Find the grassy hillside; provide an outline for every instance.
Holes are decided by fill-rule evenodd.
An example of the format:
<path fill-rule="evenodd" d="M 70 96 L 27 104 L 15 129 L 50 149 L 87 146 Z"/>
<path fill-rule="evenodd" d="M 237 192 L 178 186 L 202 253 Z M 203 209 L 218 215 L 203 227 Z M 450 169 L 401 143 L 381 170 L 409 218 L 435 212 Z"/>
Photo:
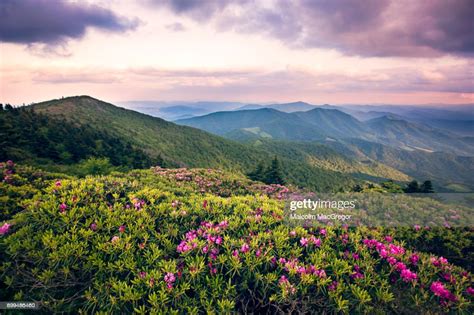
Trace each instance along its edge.
<path fill-rule="evenodd" d="M 472 156 L 474 153 L 474 146 L 462 137 L 442 131 L 438 129 L 424 125 L 407 121 L 390 115 L 372 119 L 366 122 L 367 124 L 378 136 L 379 141 L 393 146 L 425 150 L 430 152 L 434 151 L 447 152 L 453 153 L 459 155 L 468 155 Z"/>
<path fill-rule="evenodd" d="M 352 157 L 361 161 L 371 160 L 375 160 L 419 179 L 433 179 L 439 188 L 448 187 L 452 184 L 460 185 L 465 190 L 474 191 L 474 157 L 464 157 L 442 152 L 429 153 L 418 150 L 411 151 L 398 149 L 384 145 L 367 141 L 353 139 L 349 141 L 327 142 L 326 144 L 330 146 L 340 153 L 344 155 Z"/>
<path fill-rule="evenodd" d="M 258 127 L 260 131 L 265 133 L 276 139 L 299 140 L 305 140 L 324 139 L 325 137 L 321 129 L 306 122 L 291 113 L 285 113 L 274 109 L 266 108 L 262 109 L 218 112 L 198 117 L 176 121 L 178 124 L 195 127 L 219 135 L 226 135 L 227 133 L 248 128 Z"/>
<path fill-rule="evenodd" d="M 271 108 L 262 108 L 262 109 L 219 112 L 213 113 L 206 115 L 177 121 L 179 124 L 196 127 L 218 135 L 231 135 L 239 131 L 245 132 L 256 128 L 275 139 L 282 140 L 290 140 L 309 141 L 325 139 L 326 137 L 337 138 L 362 137 L 370 139 L 371 137 L 369 128 L 351 116 L 338 110 L 317 108 L 303 112 L 294 112 L 290 113 L 284 112 Z"/>
<path fill-rule="evenodd" d="M 252 142 L 254 146 L 277 155 L 288 157 L 295 161 L 299 161 L 307 163 L 316 167 L 346 174 L 350 174 L 361 178 L 365 178 L 373 180 L 380 179 L 391 179 L 397 181 L 408 181 L 412 178 L 396 169 L 380 163 L 373 159 L 367 159 L 363 162 L 356 159 L 347 157 L 339 153 L 335 150 L 326 145 L 317 143 L 276 141 L 261 139 Z"/>
<path fill-rule="evenodd" d="M 84 155 L 75 157 L 80 159 L 86 155 L 114 158 L 113 153 L 98 151 L 97 144 L 105 141 L 101 136 L 106 134 L 109 143 L 112 139 L 124 144 L 125 150 L 119 155 L 123 157 L 133 156 L 132 152 L 140 152 L 147 156 L 146 166 L 151 161 L 164 161 L 164 166 L 183 166 L 221 168 L 243 173 L 253 170 L 258 161 L 272 159 L 275 154 L 279 156 L 288 183 L 320 191 L 331 191 L 352 186 L 360 178 L 345 172 L 343 168 L 338 169 L 324 163 L 315 163 L 316 155 L 310 159 L 303 157 L 297 158 L 289 152 L 277 148 L 281 145 L 277 143 L 263 147 L 257 147 L 228 140 L 197 129 L 173 124 L 164 120 L 121 108 L 89 97 L 73 97 L 35 104 L 21 110 L 30 110 L 51 120 L 42 132 L 33 129 L 29 132 L 45 134 L 45 140 L 60 151 L 67 155 L 74 149 L 74 138 L 69 139 L 71 134 L 82 134 L 84 141 L 91 141 L 90 150 L 79 150 Z M 21 154 L 15 154 L 15 158 L 32 162 L 35 156 L 43 157 L 37 154 L 40 146 L 33 144 L 27 132 L 17 133 L 15 130 L 24 123 L 30 127 L 34 125 L 31 121 L 14 121 L 15 117 L 3 121 L 2 130 L 17 137 L 8 151 L 3 146 L 0 151 L 6 159 L 13 158 L 10 153 L 17 149 L 14 144 L 26 143 Z M 60 158 L 49 161 L 56 164 L 75 162 Z M 46 162 L 37 160 L 37 165 Z M 10 115 L 6 111 L 1 115 Z M 68 142 L 65 147 L 63 142 Z M 338 153 L 333 152 L 334 157 Z"/>
<path fill-rule="evenodd" d="M 105 130 L 113 135 L 130 141 L 135 147 L 140 148 L 152 156 L 160 155 L 171 164 L 196 167 L 221 167 L 235 169 L 249 167 L 255 155 L 252 151 L 244 146 L 209 134 L 200 130 L 179 126 L 161 119 L 118 107 L 87 96 L 82 96 L 50 101 L 36 104 L 32 106 L 35 111 L 56 117 L 65 119 L 69 122 L 79 125 L 86 124 L 97 130 Z"/>
<path fill-rule="evenodd" d="M 317 108 L 308 111 L 293 113 L 302 120 L 320 129 L 327 136 L 333 138 L 371 138 L 375 139 L 375 136 L 370 135 L 371 130 L 365 125 L 350 115 L 335 109 L 329 109 Z"/>

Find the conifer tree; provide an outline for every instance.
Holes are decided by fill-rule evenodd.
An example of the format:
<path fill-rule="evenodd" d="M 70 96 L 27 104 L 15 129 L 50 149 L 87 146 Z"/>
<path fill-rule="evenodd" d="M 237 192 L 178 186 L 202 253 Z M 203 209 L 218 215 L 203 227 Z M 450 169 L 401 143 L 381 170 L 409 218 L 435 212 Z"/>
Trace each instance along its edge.
<path fill-rule="evenodd" d="M 420 189 L 422 193 L 434 193 L 434 191 L 432 183 L 430 180 L 426 180 L 421 186 Z"/>
<path fill-rule="evenodd" d="M 414 180 L 410 182 L 405 189 L 405 192 L 408 193 L 416 193 L 420 192 L 420 188 L 418 182 L 415 180 Z"/>
<path fill-rule="evenodd" d="M 248 172 L 248 177 L 253 180 L 256 181 L 265 181 L 265 166 L 263 161 L 260 161 L 257 166 L 255 170 L 249 173 Z"/>
<path fill-rule="evenodd" d="M 264 182 L 268 184 L 281 184 L 281 185 L 285 184 L 281 167 L 280 162 L 277 157 L 278 156 L 275 156 L 271 163 L 270 167 L 269 168 L 266 173 L 265 180 Z"/>

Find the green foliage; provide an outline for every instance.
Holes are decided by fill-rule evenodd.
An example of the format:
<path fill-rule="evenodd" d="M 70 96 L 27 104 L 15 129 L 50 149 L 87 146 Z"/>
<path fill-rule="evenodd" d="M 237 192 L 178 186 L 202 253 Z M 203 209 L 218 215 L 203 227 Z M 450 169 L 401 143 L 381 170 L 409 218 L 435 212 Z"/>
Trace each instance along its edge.
<path fill-rule="evenodd" d="M 96 158 L 92 157 L 82 161 L 77 165 L 77 173 L 82 176 L 89 175 L 106 175 L 110 173 L 113 169 L 109 159 L 105 158 Z"/>
<path fill-rule="evenodd" d="M 112 165 L 133 168 L 141 168 L 153 165 L 162 165 L 159 155 L 153 158 L 139 149 L 133 147 L 129 141 L 125 141 L 111 135 L 105 130 L 98 130 L 86 124 L 79 126 L 66 121 L 35 112 L 30 107 L 0 110 L 0 160 L 12 159 L 18 161 L 28 161 L 37 164 L 72 164 L 91 157 L 107 158 Z"/>
<path fill-rule="evenodd" d="M 434 191 L 433 186 L 431 181 L 427 180 L 422 184 L 420 188 L 420 192 L 425 193 L 434 193 Z"/>
<path fill-rule="evenodd" d="M 420 186 L 416 180 L 414 180 L 410 182 L 404 190 L 407 193 L 434 193 L 432 182 L 428 180 L 422 183 L 424 184 L 421 185 Z"/>
<path fill-rule="evenodd" d="M 405 192 L 408 193 L 418 193 L 420 192 L 420 188 L 418 182 L 415 180 L 414 180 L 410 182 L 405 189 Z"/>
<path fill-rule="evenodd" d="M 50 175 L 46 175 L 42 185 L 34 182 L 34 170 L 15 166 L 13 177 L 0 186 L 8 193 L 32 181 L 36 191 L 25 200 L 15 194 L 6 207 L 22 204 L 24 209 L 6 220 L 12 225 L 6 234 L 0 236 L 0 280 L 0 295 L 7 300 L 44 301 L 42 312 L 117 313 L 249 313 L 333 313 L 337 312 L 356 313 L 473 313 L 473 297 L 466 291 L 471 285 L 472 274 L 445 261 L 437 265 L 439 258 L 426 253 L 416 253 L 418 260 L 413 264 L 413 251 L 407 243 L 422 242 L 422 237 L 410 238 L 415 229 L 407 229 L 405 235 L 378 228 L 290 228 L 283 220 L 283 199 L 290 190 L 280 185 L 264 185 L 250 181 L 235 174 L 205 169 L 168 169 L 158 168 L 82 178 L 65 178 L 49 181 Z M 382 257 L 381 248 L 386 248 L 392 257 L 416 274 L 416 280 L 404 281 L 398 267 Z M 438 280 L 455 298 L 448 300 L 436 296 L 429 287 Z M 387 233 L 391 233 L 395 240 L 387 239 Z M 447 271 L 451 280 L 444 280 Z"/>
<path fill-rule="evenodd" d="M 282 172 L 280 162 L 277 157 L 278 156 L 275 156 L 272 161 L 270 166 L 267 170 L 265 176 L 265 180 L 264 182 L 268 184 L 281 184 L 279 185 L 285 184 L 285 181 L 284 181 Z"/>
<path fill-rule="evenodd" d="M 253 180 L 263 182 L 267 184 L 277 184 L 281 185 L 285 184 L 285 182 L 280 163 L 276 155 L 271 162 L 271 164 L 266 167 L 263 160 L 259 162 L 256 169 L 248 174 L 248 177 Z"/>
<path fill-rule="evenodd" d="M 474 189 L 474 178 L 472 175 L 472 165 L 474 165 L 474 157 L 470 156 L 458 156 L 450 153 L 442 152 L 435 152 L 431 153 L 418 150 L 406 150 L 394 148 L 389 146 L 362 140 L 352 139 L 343 141 L 335 142 L 328 141 L 326 144 L 344 155 L 358 159 L 366 159 L 375 160 L 409 175 L 414 178 L 428 178 L 432 180 L 437 184 L 436 191 L 440 192 L 441 190 L 448 191 L 450 184 L 461 184 L 471 191 Z M 400 179 L 393 178 L 395 181 Z"/>

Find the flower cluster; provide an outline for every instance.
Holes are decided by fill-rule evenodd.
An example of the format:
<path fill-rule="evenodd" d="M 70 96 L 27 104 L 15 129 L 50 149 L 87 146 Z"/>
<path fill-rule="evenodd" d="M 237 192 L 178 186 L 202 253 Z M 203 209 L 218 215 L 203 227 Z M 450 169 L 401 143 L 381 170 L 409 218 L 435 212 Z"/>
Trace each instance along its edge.
<path fill-rule="evenodd" d="M 221 234 L 228 226 L 228 221 L 225 220 L 215 224 L 205 221 L 200 223 L 200 227 L 196 230 L 192 230 L 188 231 L 185 235 L 185 239 L 181 241 L 177 248 L 177 253 L 186 253 L 195 249 L 199 247 L 199 241 L 201 240 L 205 242 L 201 249 L 202 253 L 207 254 L 213 260 L 217 259 L 217 255 L 219 254 L 219 246 L 223 244 L 223 238 Z"/>
<path fill-rule="evenodd" d="M 401 246 L 394 245 L 393 243 L 385 244 L 374 239 L 366 239 L 362 242 L 370 249 L 375 249 L 382 259 L 388 262 L 394 269 L 400 273 L 400 278 L 405 282 L 412 282 L 416 281 L 418 277 L 416 273 L 412 271 L 400 260 L 405 253 L 405 249 Z M 410 257 L 410 261 L 415 265 L 418 261 L 419 257 L 415 254 Z M 390 242 L 394 239 L 391 237 L 385 237 L 386 242 Z"/>
<path fill-rule="evenodd" d="M 440 281 L 436 281 L 431 284 L 430 289 L 434 294 L 442 299 L 449 301 L 453 301 L 453 302 L 457 300 L 456 296 L 453 294 L 447 289 L 445 287 Z"/>
<path fill-rule="evenodd" d="M 3 181 L 6 183 L 12 183 L 13 181 L 13 174 L 15 174 L 15 164 L 12 160 L 8 160 L 8 161 L 4 163 L 0 163 L 0 169 L 4 170 L 3 171 Z"/>
<path fill-rule="evenodd" d="M 168 272 L 164 277 L 164 280 L 168 289 L 172 289 L 173 287 L 173 285 L 176 279 L 175 275 L 172 273 Z"/>
<path fill-rule="evenodd" d="M 0 235 L 4 235 L 8 233 L 11 226 L 12 225 L 8 223 L 4 223 L 0 228 Z"/>

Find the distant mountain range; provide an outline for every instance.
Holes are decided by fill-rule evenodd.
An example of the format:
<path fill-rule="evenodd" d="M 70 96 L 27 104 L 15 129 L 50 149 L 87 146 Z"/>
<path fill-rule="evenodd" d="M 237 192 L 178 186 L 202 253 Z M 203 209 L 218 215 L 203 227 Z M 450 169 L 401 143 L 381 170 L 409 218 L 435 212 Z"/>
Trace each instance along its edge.
<path fill-rule="evenodd" d="M 428 152 L 440 151 L 469 156 L 474 155 L 473 138 L 462 136 L 417 122 L 405 120 L 400 116 L 393 114 L 386 114 L 363 122 L 344 112 L 337 109 L 317 108 L 302 112 L 294 112 L 288 113 L 269 108 L 261 109 L 218 112 L 196 117 L 176 121 L 176 123 L 194 127 L 235 140 L 248 140 L 252 138 L 269 138 L 278 140 L 305 141 L 317 141 L 331 139 L 346 139 L 353 138 L 371 141 L 407 150 L 422 150 Z"/>
<path fill-rule="evenodd" d="M 273 104 L 261 105 L 263 104 L 247 104 L 236 102 L 196 102 L 176 101 L 172 102 L 152 101 L 131 101 L 119 103 L 121 106 L 170 121 L 174 121 L 184 119 L 196 117 L 220 111 L 232 111 L 251 110 L 269 108 L 288 113 L 303 111 L 308 111 L 316 108 L 331 109 L 339 110 L 348 114 L 361 121 L 366 121 L 371 119 L 389 115 L 406 120 L 423 124 L 446 131 L 452 132 L 462 136 L 474 136 L 474 104 L 456 105 L 425 105 L 421 106 L 413 105 L 340 105 L 335 106 L 327 104 L 323 105 L 315 105 L 300 101 L 291 103 Z"/>

